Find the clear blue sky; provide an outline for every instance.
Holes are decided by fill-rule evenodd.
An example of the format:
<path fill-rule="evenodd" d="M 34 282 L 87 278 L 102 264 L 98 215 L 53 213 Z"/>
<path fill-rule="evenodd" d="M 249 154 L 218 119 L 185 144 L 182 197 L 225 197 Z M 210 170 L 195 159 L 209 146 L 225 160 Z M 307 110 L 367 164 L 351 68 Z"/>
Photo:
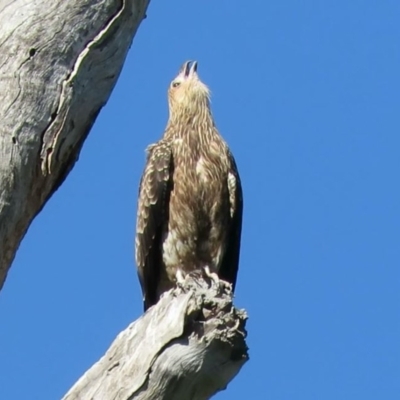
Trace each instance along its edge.
<path fill-rule="evenodd" d="M 243 182 L 245 205 L 241 262 L 235 303 L 249 311 L 248 338 L 251 359 L 233 382 L 215 399 L 328 400 L 392 400 L 400 398 L 400 156 L 400 1 L 370 1 L 210 1 L 178 0 L 153 2 L 131 48 L 121 76 L 108 104 L 104 107 L 69 178 L 35 220 L 23 242 L 0 297 L 0 398 L 6 400 L 57 400 L 104 353 L 119 332 L 142 313 L 142 302 L 133 259 L 133 241 L 138 185 L 144 162 L 144 148 L 161 137 L 167 118 L 166 88 L 184 60 L 198 59 L 200 75 L 213 91 L 213 108 L 217 124 L 235 154 Z"/>

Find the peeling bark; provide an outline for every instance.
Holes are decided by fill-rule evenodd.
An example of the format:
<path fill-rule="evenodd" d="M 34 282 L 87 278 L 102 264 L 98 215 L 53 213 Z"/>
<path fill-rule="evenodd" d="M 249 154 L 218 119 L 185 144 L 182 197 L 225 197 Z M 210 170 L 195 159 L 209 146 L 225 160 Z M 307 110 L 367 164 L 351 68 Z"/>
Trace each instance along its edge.
<path fill-rule="evenodd" d="M 19 244 L 33 219 L 65 179 L 77 159 L 82 146 L 101 109 L 108 99 L 120 73 L 128 50 L 135 34 L 145 15 L 149 0 L 0 0 L 0 121 L 0 290 L 3 285 Z"/>

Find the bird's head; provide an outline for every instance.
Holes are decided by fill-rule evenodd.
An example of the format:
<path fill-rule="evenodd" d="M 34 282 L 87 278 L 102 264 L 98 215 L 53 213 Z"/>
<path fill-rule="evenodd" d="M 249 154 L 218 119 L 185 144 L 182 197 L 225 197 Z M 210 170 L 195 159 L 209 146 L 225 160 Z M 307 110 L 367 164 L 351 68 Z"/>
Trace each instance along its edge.
<path fill-rule="evenodd" d="M 196 113 L 202 108 L 209 109 L 210 96 L 210 92 L 208 88 L 200 79 L 197 73 L 197 61 L 187 61 L 181 67 L 178 74 L 171 83 L 168 92 L 168 96 L 170 113 L 170 117 L 174 117 L 174 114 L 184 114 L 188 115 Z"/>

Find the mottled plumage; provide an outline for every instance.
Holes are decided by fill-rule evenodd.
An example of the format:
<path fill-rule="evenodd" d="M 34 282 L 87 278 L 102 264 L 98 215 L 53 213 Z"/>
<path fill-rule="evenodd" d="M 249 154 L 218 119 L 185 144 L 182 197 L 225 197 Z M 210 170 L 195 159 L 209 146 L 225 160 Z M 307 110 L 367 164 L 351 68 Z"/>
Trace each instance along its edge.
<path fill-rule="evenodd" d="M 243 202 L 240 179 L 234 159 L 226 143 L 217 131 L 210 109 L 209 90 L 200 80 L 197 74 L 197 63 L 186 62 L 171 84 L 169 91 L 169 119 L 163 138 L 147 149 L 147 162 L 140 182 L 136 234 L 136 260 L 139 277 L 143 293 L 145 310 L 157 302 L 161 294 L 172 287 L 188 273 L 195 271 L 206 271 L 207 275 L 213 274 L 235 286 L 239 260 Z"/>

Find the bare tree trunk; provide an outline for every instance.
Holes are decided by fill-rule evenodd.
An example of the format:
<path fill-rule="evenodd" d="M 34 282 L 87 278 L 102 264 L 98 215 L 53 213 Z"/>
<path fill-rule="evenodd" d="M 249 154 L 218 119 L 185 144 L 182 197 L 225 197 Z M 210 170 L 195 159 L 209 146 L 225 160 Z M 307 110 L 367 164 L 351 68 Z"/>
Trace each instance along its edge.
<path fill-rule="evenodd" d="M 188 277 L 183 287 L 166 293 L 156 305 L 143 316 L 118 335 L 105 355 L 84 374 L 65 396 L 62 400 L 206 400 L 219 391 L 225 389 L 227 385 L 236 375 L 244 364 L 248 360 L 245 325 L 247 317 L 245 311 L 235 309 L 232 304 L 232 294 L 229 288 L 222 292 L 202 281 L 195 282 Z"/>
<path fill-rule="evenodd" d="M 107 101 L 119 75 L 128 50 L 136 31 L 145 15 L 149 0 L 0 0 L 0 157 L 0 290 L 3 284 L 18 247 L 32 220 L 67 176 L 76 161 L 84 141 L 102 107 Z"/>

